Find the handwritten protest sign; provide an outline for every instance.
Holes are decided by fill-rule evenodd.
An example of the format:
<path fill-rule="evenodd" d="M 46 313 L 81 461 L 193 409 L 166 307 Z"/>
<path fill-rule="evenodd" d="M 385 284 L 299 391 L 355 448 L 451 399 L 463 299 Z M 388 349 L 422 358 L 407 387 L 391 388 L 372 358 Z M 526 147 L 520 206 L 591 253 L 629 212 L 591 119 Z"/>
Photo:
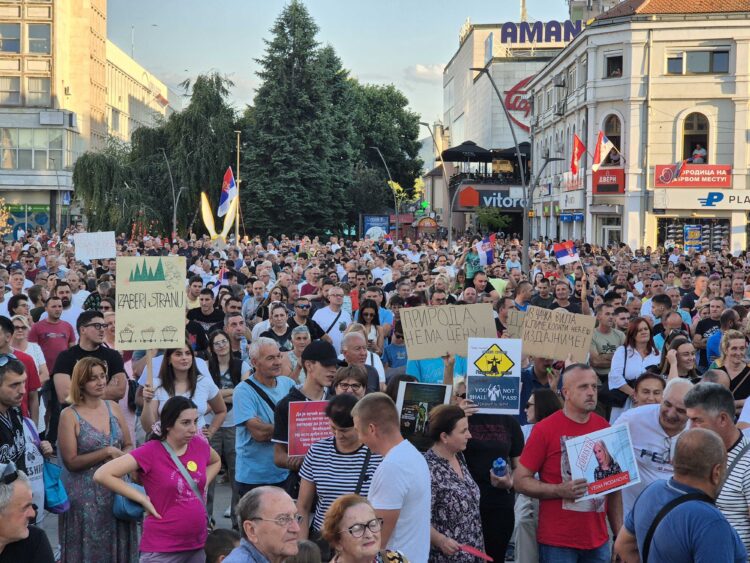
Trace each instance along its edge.
<path fill-rule="evenodd" d="M 588 484 L 586 494 L 575 502 L 580 502 L 601 496 L 640 483 L 640 477 L 634 453 L 628 424 L 614 426 L 585 435 L 572 438 L 564 441 L 572 480 L 584 478 Z"/>
<path fill-rule="evenodd" d="M 289 403 L 288 446 L 288 452 L 289 456 L 298 455 L 306 455 L 310 447 L 316 442 L 332 435 L 329 419 L 325 416 L 327 401 L 301 401 Z"/>
<path fill-rule="evenodd" d="M 429 413 L 433 407 L 442 404 L 449 404 L 452 386 L 440 384 L 432 384 L 402 381 L 399 385 L 396 404 L 399 414 L 401 435 L 421 451 L 425 451 L 431 447 L 432 441 L 427 435 Z"/>
<path fill-rule="evenodd" d="M 440 357 L 449 352 L 456 355 L 465 355 L 469 337 L 492 338 L 497 336 L 491 304 L 476 304 L 472 305 L 450 305 L 431 307 L 402 308 L 400 314 L 409 360 Z"/>
<path fill-rule="evenodd" d="M 74 235 L 75 255 L 76 260 L 88 263 L 93 259 L 116 258 L 116 249 L 115 234 L 112 230 L 106 232 L 98 232 L 78 233 Z"/>
<path fill-rule="evenodd" d="M 185 321 L 186 299 L 185 281 L 186 263 L 184 257 L 118 257 L 116 264 L 117 279 L 116 290 L 117 303 L 115 323 L 116 327 L 115 347 L 120 350 L 135 350 L 179 347 L 185 344 Z"/>
<path fill-rule="evenodd" d="M 505 338 L 517 339 L 521 337 L 525 315 L 526 313 L 515 308 L 508 309 L 507 318 L 508 322 L 506 327 Z"/>
<path fill-rule="evenodd" d="M 531 306 L 527 310 L 524 318 L 521 338 L 523 342 L 523 353 L 531 356 L 551 359 L 564 360 L 571 354 L 574 362 L 586 362 L 591 344 L 595 322 L 594 317 L 571 313 L 563 309 L 550 310 Z"/>
<path fill-rule="evenodd" d="M 466 389 L 467 397 L 479 407 L 479 414 L 506 414 L 519 415 L 520 405 L 522 344 L 520 340 L 512 339 L 470 338 L 468 344 Z"/>

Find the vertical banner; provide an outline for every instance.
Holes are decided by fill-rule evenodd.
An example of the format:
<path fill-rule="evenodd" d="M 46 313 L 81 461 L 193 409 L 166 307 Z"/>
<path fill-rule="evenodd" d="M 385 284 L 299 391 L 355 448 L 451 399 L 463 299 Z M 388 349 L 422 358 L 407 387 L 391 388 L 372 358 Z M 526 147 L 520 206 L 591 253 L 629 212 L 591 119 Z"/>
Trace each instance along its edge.
<path fill-rule="evenodd" d="M 180 347 L 185 344 L 186 295 L 185 281 L 186 262 L 184 257 L 118 257 L 116 263 L 117 282 L 116 287 L 116 334 L 115 347 L 119 350 L 136 350 Z"/>
<path fill-rule="evenodd" d="M 702 227 L 699 225 L 684 225 L 684 253 L 697 252 L 702 252 Z"/>
<path fill-rule="evenodd" d="M 505 414 L 518 415 L 520 411 L 521 369 L 522 347 L 521 339 L 469 338 L 468 345 L 466 386 L 467 397 L 479 407 L 479 413 L 488 414 Z"/>

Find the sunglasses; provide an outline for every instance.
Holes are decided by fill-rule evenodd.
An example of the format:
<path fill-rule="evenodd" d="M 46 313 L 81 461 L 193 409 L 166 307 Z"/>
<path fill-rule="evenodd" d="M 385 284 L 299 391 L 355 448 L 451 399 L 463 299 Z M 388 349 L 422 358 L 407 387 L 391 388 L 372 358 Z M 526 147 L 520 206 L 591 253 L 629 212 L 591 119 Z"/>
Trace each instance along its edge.
<path fill-rule="evenodd" d="M 16 466 L 13 462 L 8 462 L 5 466 L 4 470 L 0 476 L 0 481 L 5 485 L 9 485 L 16 481 L 18 477 L 18 472 Z"/>
<path fill-rule="evenodd" d="M 0 355 L 0 367 L 5 367 L 3 366 L 7 365 L 10 360 L 17 360 L 16 356 L 12 354 L 4 354 Z"/>
<path fill-rule="evenodd" d="M 310 309 L 311 307 L 311 305 L 307 304 L 308 305 L 298 304 L 296 307 L 303 310 Z"/>

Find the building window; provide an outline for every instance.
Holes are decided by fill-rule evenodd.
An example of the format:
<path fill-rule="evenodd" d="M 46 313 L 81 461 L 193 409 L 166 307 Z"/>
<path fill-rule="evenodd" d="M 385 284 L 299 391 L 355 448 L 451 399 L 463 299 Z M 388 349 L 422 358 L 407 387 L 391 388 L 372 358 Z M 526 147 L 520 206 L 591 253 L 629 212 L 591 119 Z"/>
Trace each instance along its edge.
<path fill-rule="evenodd" d="M 680 75 L 683 74 L 683 52 L 678 54 L 672 54 L 668 56 L 667 61 L 667 74 L 676 74 Z"/>
<path fill-rule="evenodd" d="M 550 88 L 546 90 L 546 100 L 545 109 L 548 110 L 552 108 L 553 99 L 552 96 L 552 89 Z"/>
<path fill-rule="evenodd" d="M 50 79 L 42 77 L 29 77 L 27 83 L 27 92 L 26 99 L 27 105 L 34 106 L 50 106 Z"/>
<path fill-rule="evenodd" d="M 72 145 L 75 141 L 75 134 L 60 128 L 54 129 L 37 128 L 31 129 L 1 128 L 0 133 L 0 169 L 43 170 L 70 168 L 74 158 L 78 154 L 71 154 Z M 64 147 L 63 140 L 67 132 L 69 145 Z"/>
<path fill-rule="evenodd" d="M 694 164 L 703 164 L 707 163 L 707 149 L 709 138 L 709 125 L 708 120 L 703 114 L 697 113 L 691 113 L 685 118 L 683 129 L 683 159 L 691 159 Z"/>
<path fill-rule="evenodd" d="M 16 105 L 20 104 L 20 77 L 16 77 L 0 76 L 0 105 Z"/>
<path fill-rule="evenodd" d="M 622 127 L 620 119 L 615 115 L 609 115 L 604 122 L 604 134 L 612 143 L 617 150 L 615 151 L 611 151 L 605 163 L 614 166 L 622 165 L 619 153 L 622 149 L 621 144 L 621 133 Z"/>
<path fill-rule="evenodd" d="M 568 71 L 568 92 L 572 92 L 576 90 L 577 87 L 576 82 L 576 68 L 574 64 Z"/>
<path fill-rule="evenodd" d="M 46 24 L 28 24 L 28 53 L 45 54 L 50 54 L 50 25 Z"/>
<path fill-rule="evenodd" d="M 624 57 L 620 54 L 614 55 L 605 56 L 605 78 L 618 78 L 622 76 L 623 58 Z"/>
<path fill-rule="evenodd" d="M 0 23 L 0 52 L 11 53 L 20 53 L 20 24 L 4 23 Z"/>
<path fill-rule="evenodd" d="M 17 156 L 16 149 L 18 142 L 18 130 L 13 128 L 2 128 L 0 131 L 0 169 L 13 169 L 17 168 Z"/>
<path fill-rule="evenodd" d="M 717 50 L 715 51 L 688 51 L 668 54 L 667 61 L 667 74 L 673 75 L 692 74 L 724 74 L 729 72 L 729 50 Z"/>

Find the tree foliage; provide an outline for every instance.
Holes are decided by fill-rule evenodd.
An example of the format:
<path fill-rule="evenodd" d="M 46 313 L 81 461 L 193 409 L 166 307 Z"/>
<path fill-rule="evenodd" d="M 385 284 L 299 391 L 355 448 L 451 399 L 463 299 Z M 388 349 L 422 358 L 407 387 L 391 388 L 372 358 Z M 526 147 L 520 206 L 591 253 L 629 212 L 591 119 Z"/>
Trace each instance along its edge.
<path fill-rule="evenodd" d="M 501 210 L 496 208 L 479 208 L 476 212 L 479 223 L 483 230 L 493 232 L 502 231 L 512 223 L 511 218 Z"/>

